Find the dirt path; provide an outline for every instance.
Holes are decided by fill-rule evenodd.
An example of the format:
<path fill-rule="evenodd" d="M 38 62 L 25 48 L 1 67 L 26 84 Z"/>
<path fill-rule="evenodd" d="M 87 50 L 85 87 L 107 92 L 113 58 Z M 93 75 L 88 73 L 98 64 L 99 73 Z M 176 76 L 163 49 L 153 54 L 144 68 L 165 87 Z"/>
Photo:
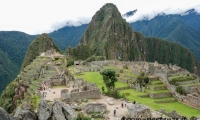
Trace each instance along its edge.
<path fill-rule="evenodd" d="M 124 104 L 126 103 L 126 106 L 132 103 L 127 103 L 125 101 L 120 100 L 116 100 L 114 99 L 113 101 L 114 105 L 112 105 L 108 104 L 108 99 L 113 99 L 107 96 L 103 96 L 102 94 L 101 99 L 98 99 L 94 101 L 96 102 L 103 103 L 107 105 L 107 107 L 108 113 L 106 114 L 110 119 L 111 120 L 121 120 L 122 117 L 127 115 L 128 114 L 128 110 L 125 106 L 125 105 L 124 105 L 123 109 L 121 105 L 123 101 L 123 105 Z M 114 108 L 116 111 L 116 117 L 114 117 Z"/>

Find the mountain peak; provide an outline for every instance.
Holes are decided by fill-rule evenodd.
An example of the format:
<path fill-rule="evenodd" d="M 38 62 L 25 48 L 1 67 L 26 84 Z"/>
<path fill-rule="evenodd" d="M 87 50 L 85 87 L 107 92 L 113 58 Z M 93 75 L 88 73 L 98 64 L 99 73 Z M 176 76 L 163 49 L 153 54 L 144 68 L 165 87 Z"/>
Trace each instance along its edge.
<path fill-rule="evenodd" d="M 42 52 L 46 52 L 47 50 L 54 49 L 58 52 L 61 52 L 57 45 L 56 45 L 48 35 L 49 34 L 44 33 L 42 34 L 35 39 L 30 45 L 24 59 L 21 69 L 25 68 L 28 65 L 37 57 L 35 56 L 39 56 Z"/>
<path fill-rule="evenodd" d="M 132 29 L 126 21 L 126 20 L 122 18 L 121 14 L 115 5 L 110 3 L 107 3 L 98 11 L 96 13 L 92 18 L 92 20 L 89 24 L 87 29 L 80 42 L 88 45 L 92 50 L 95 55 L 102 55 L 109 59 L 119 58 L 122 59 L 126 59 L 128 58 L 128 54 L 127 54 L 129 49 L 126 49 L 128 44 L 125 44 L 126 42 L 131 40 L 134 38 Z"/>

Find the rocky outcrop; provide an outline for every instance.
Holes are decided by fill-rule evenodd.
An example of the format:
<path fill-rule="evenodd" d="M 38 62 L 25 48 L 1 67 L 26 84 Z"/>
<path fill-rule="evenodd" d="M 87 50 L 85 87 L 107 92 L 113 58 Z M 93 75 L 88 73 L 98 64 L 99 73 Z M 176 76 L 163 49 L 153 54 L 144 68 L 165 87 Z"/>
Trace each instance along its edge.
<path fill-rule="evenodd" d="M 53 120 L 67 120 L 65 119 L 71 120 L 77 116 L 75 112 L 69 105 L 64 103 L 64 102 L 59 101 L 55 101 L 53 104 L 53 117 L 52 115 Z"/>
<path fill-rule="evenodd" d="M 56 101 L 53 103 L 53 115 L 52 116 L 53 120 L 65 120 L 65 117 L 63 113 L 62 112 L 62 106 L 58 103 L 60 102 Z"/>
<path fill-rule="evenodd" d="M 128 105 L 127 108 L 130 114 L 130 117 L 133 118 L 143 118 L 141 119 L 151 118 L 152 116 L 152 115 L 149 108 L 147 106 L 139 104 L 130 104 L 132 105 Z"/>
<path fill-rule="evenodd" d="M 87 113 L 101 112 L 105 112 L 107 107 L 106 104 L 102 103 L 89 103 L 83 106 L 83 111 Z"/>
<path fill-rule="evenodd" d="M 48 104 L 46 100 L 41 100 L 39 105 L 37 109 L 38 113 L 38 119 L 41 120 L 49 120 L 47 119 L 51 117 L 52 109 L 49 104 Z"/>
<path fill-rule="evenodd" d="M 42 99 L 39 104 L 37 108 L 37 114 L 32 110 L 32 106 L 29 103 L 25 102 L 22 106 L 18 106 L 14 114 L 14 118 L 11 117 L 5 110 L 0 107 L 0 120 L 35 120 L 72 120 L 72 119 L 77 117 L 77 115 L 75 111 L 74 111 L 72 107 L 65 103 L 58 100 L 53 102 L 52 106 L 49 105 L 46 100 Z"/>
<path fill-rule="evenodd" d="M 60 102 L 61 107 L 62 105 L 63 113 L 68 120 L 70 120 L 74 118 L 76 118 L 76 116 L 77 116 L 75 112 L 72 108 L 72 107 L 67 104 L 63 103 L 65 102 Z"/>
<path fill-rule="evenodd" d="M 37 119 L 37 115 L 36 114 L 32 109 L 32 107 L 29 103 L 25 102 L 22 106 L 22 110 L 20 107 L 17 107 L 17 109 L 15 113 L 14 117 L 21 120 L 36 120 Z"/>
<path fill-rule="evenodd" d="M 2 108 L 0 106 L 0 120 L 16 120 L 16 119 L 10 116 L 7 112 L 8 111 L 6 111 Z"/>

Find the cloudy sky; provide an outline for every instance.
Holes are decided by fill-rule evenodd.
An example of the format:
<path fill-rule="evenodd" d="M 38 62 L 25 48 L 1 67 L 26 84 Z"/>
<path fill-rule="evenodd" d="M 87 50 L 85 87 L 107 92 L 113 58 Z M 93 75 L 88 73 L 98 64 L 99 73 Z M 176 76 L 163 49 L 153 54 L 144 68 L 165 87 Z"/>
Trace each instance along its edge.
<path fill-rule="evenodd" d="M 71 23 L 68 25 L 80 25 L 80 23 L 89 23 L 92 17 L 95 13 L 98 10 L 106 3 L 112 3 L 116 5 L 121 13 L 122 14 L 137 9 L 137 13 L 133 17 L 127 18 L 127 22 L 133 22 L 142 19 L 144 16 L 150 19 L 157 15 L 159 13 L 163 12 L 167 14 L 171 14 L 182 13 L 187 10 L 193 8 L 200 14 L 200 0 L 0 0 L 0 31 L 8 31 L 15 30 L 25 32 L 29 34 L 40 34 L 45 32 L 48 33 L 58 29 L 66 25 L 66 23 Z"/>

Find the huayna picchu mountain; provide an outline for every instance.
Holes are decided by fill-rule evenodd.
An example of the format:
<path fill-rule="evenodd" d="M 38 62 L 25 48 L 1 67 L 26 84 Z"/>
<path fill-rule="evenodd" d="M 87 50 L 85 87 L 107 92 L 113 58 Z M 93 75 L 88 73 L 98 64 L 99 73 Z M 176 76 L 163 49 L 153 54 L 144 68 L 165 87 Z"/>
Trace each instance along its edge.
<path fill-rule="evenodd" d="M 85 32 L 81 39 L 80 43 L 84 43 L 84 44 L 88 45 L 95 55 L 104 55 L 108 59 L 120 59 L 126 61 L 146 61 L 150 62 L 157 61 L 163 64 L 168 64 L 170 63 L 175 64 L 192 72 L 199 73 L 200 69 L 200 63 L 191 52 L 187 49 L 175 43 L 171 43 L 154 37 L 146 37 L 140 33 L 133 31 L 129 24 L 126 20 L 122 18 L 120 13 L 115 5 L 110 3 L 107 3 L 94 15 Z"/>
<path fill-rule="evenodd" d="M 55 49 L 56 51 L 61 53 L 61 52 L 60 48 L 56 45 L 48 35 L 49 34 L 44 33 L 42 34 L 35 39 L 30 45 L 26 54 L 24 58 L 24 61 L 23 61 L 21 69 L 25 68 L 28 65 L 38 56 L 40 55 L 40 53 L 44 52 L 51 49 Z"/>

